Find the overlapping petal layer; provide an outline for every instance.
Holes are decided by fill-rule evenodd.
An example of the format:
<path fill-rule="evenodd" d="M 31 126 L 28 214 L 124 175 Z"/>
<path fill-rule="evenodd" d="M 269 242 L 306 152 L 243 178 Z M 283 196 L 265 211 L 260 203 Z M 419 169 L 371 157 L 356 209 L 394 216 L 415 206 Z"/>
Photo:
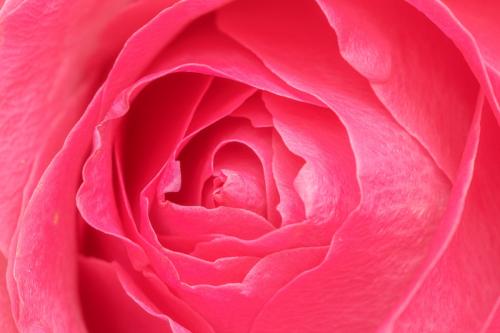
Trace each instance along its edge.
<path fill-rule="evenodd" d="M 379 4 L 335 0 L 209 1 L 159 1 L 109 4 L 89 34 L 117 34 L 105 50 L 110 59 L 119 51 L 106 79 L 56 155 L 52 158 L 82 108 L 82 102 L 102 78 L 89 82 L 73 100 L 40 99 L 37 103 L 22 101 L 31 116 L 4 130 L 17 133 L 13 140 L 24 148 L 6 154 L 7 159 L 35 165 L 27 169 L 13 163 L 5 173 L 8 189 L 15 192 L 26 183 L 24 205 L 19 195 L 2 202 L 9 226 L 0 246 L 5 253 L 15 228 L 7 270 L 7 283 L 16 324 L 21 329 L 68 331 L 101 330 L 191 332 L 310 332 L 494 330 L 497 324 L 500 273 L 491 263 L 499 260 L 497 215 L 498 159 L 496 155 L 499 78 L 495 41 L 485 27 L 493 26 L 492 20 L 475 21 L 476 6 L 468 9 L 460 2 L 383 1 Z M 57 127 L 34 160 L 34 140 L 22 133 L 52 125 Z M 81 57 L 58 47 L 54 52 L 42 52 L 47 74 L 61 57 L 77 64 Z M 59 78 L 50 82 L 54 94 L 67 95 L 69 67 L 61 66 Z M 3 9 L 10 30 L 16 23 L 16 12 L 28 4 L 10 2 Z M 57 121 L 39 111 L 47 106 L 75 109 Z M 16 105 L 7 100 L 6 123 L 16 122 Z M 25 206 L 19 225 L 15 223 L 21 204 Z M 125 323 L 118 319 L 123 311 L 131 315 Z M 112 293 L 102 303 L 96 295 Z M 425 15 L 442 27 L 446 37 Z M 465 266 L 476 273 L 464 276 Z M 428 304 L 438 294 L 440 300 Z"/>

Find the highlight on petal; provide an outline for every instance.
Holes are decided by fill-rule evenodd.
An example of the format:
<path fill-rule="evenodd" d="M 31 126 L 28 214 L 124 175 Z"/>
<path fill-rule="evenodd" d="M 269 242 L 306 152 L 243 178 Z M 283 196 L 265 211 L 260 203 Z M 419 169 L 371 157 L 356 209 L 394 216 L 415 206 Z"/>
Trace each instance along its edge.
<path fill-rule="evenodd" d="M 452 209 L 460 209 L 464 210 L 456 219 L 452 237 L 439 259 L 404 309 L 394 326 L 395 331 L 409 331 L 434 329 L 438 331 L 479 331 L 484 324 L 500 293 L 500 270 L 496 263 L 500 261 L 500 227 L 498 220 L 500 210 L 496 202 L 500 201 L 497 189 L 500 179 L 497 171 L 500 164 L 500 157 L 495 153 L 500 134 L 499 128 L 493 117 L 491 108 L 486 104 L 473 133 L 476 141 L 477 156 L 464 156 L 464 165 L 474 165 L 470 177 L 470 188 L 464 192 L 462 201 L 451 201 L 449 204 Z M 473 274 L 463 274 L 464 270 L 474 272 Z"/>
<path fill-rule="evenodd" d="M 459 51 L 445 35 L 422 14 L 403 1 L 340 1 L 318 0 L 329 22 L 337 33 L 340 52 L 345 60 L 369 80 L 373 89 L 378 97 L 398 122 L 424 146 L 450 179 L 454 179 L 459 164 L 473 112 L 478 89 L 476 81 Z"/>

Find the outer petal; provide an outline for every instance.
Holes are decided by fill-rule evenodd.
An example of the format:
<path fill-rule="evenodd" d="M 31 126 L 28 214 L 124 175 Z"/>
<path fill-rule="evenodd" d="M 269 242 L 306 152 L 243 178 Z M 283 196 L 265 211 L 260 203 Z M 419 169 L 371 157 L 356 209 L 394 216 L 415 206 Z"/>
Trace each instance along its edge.
<path fill-rule="evenodd" d="M 484 0 L 479 2 L 463 0 L 444 0 L 443 2 L 464 26 L 473 36 L 477 43 L 482 54 L 487 62 L 498 71 L 500 71 L 500 41 L 498 37 L 500 33 L 500 24 L 498 20 L 498 16 L 500 12 L 500 2 L 493 0 Z"/>
<path fill-rule="evenodd" d="M 499 123 L 500 123 L 500 112 L 499 95 L 494 93 L 491 80 L 487 70 L 487 65 L 483 55 L 478 45 L 478 41 L 474 37 L 447 6 L 441 1 L 433 0 L 405 0 L 423 13 L 449 37 L 461 51 L 464 57 L 481 85 Z M 476 7 L 480 8 L 483 2 L 479 2 Z M 495 4 L 495 0 L 486 2 Z"/>
<path fill-rule="evenodd" d="M 478 126 L 474 130 L 476 148 L 479 140 L 479 145 L 476 158 L 464 158 L 464 165 L 475 164 L 469 190 L 462 194 L 464 199 L 450 202 L 450 209 L 459 209 L 463 207 L 463 214 L 459 215 L 451 226 L 453 232 L 447 247 L 418 290 L 394 326 L 394 332 L 478 332 L 486 321 L 500 294 L 500 226 L 498 218 L 500 214 L 500 195 L 498 189 L 500 185 L 500 157 L 497 153 L 500 140 L 500 129 L 494 119 L 490 108 L 486 105 L 481 122 L 481 135 L 479 139 Z"/>
<path fill-rule="evenodd" d="M 2 224 L 0 235 L 0 252 L 6 254 L 22 205 L 23 189 L 30 177 L 31 186 L 25 192 L 28 199 L 41 174 L 61 144 L 70 128 L 82 113 L 100 75 L 100 68 L 109 55 L 105 53 L 93 65 L 93 70 L 89 69 L 91 53 L 95 51 L 95 43 L 105 24 L 123 4 L 125 0 L 99 1 L 95 0 L 83 1 L 53 1 L 34 0 L 30 1 L 9 1 L 0 11 L 0 83 L 0 181 L 2 185 L 0 193 L 0 220 Z"/>
<path fill-rule="evenodd" d="M 17 328 L 13 319 L 11 304 L 7 290 L 6 281 L 6 274 L 7 262 L 5 258 L 0 253 L 0 332 L 11 333 L 17 332 Z"/>
<path fill-rule="evenodd" d="M 453 180 L 457 171 L 473 113 L 478 90 L 478 84 L 459 51 L 447 37 L 421 13 L 411 6 L 401 1 L 381 1 L 317 0 L 332 26 L 336 30 L 341 54 L 351 65 L 369 80 L 375 93 L 399 123 L 410 133 L 418 139 L 448 176 Z"/>

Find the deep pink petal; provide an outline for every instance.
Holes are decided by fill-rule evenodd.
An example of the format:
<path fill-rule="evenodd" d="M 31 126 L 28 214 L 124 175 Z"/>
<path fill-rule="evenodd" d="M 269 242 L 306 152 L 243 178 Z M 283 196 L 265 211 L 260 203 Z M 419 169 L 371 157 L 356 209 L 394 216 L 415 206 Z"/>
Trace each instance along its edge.
<path fill-rule="evenodd" d="M 474 170 L 470 170 L 470 189 L 464 191 L 462 201 L 450 201 L 450 209 L 463 209 L 461 216 L 456 216 L 452 236 L 447 247 L 403 312 L 394 327 L 395 331 L 402 332 L 430 331 L 434 332 L 453 331 L 458 332 L 479 331 L 500 294 L 500 225 L 497 218 L 500 214 L 498 189 L 500 182 L 498 170 L 500 166 L 500 159 L 497 153 L 500 132 L 490 108 L 486 105 L 482 116 L 480 134 L 477 125 L 475 130 L 477 155 L 470 158 L 464 157 L 464 163 L 470 165 L 475 162 Z M 429 303 L 429 299 L 435 300 Z"/>
<path fill-rule="evenodd" d="M 330 243 L 332 235 L 336 229 L 336 225 L 332 223 L 315 224 L 308 220 L 284 226 L 273 231 L 259 238 L 252 240 L 245 240 L 234 237 L 215 237 L 209 240 L 200 240 L 196 245 L 191 253 L 193 255 L 208 260 L 213 260 L 224 257 L 241 256 L 264 256 L 276 252 L 295 248 L 311 246 L 324 246 Z"/>
<path fill-rule="evenodd" d="M 259 94 L 255 94 L 255 95 L 251 97 L 249 101 L 248 101 L 239 108 L 232 112 L 230 116 L 238 117 L 242 117 L 247 119 L 251 122 L 253 127 L 273 127 L 272 118 L 266 109 Z"/>
<path fill-rule="evenodd" d="M 500 123 L 500 110 L 499 97 L 493 92 L 491 80 L 487 72 L 487 65 L 484 56 L 481 52 L 478 42 L 454 14 L 442 1 L 414 0 L 406 0 L 412 5 L 424 14 L 452 40 L 461 52 L 481 85 L 493 110 L 498 122 Z M 481 8 L 481 4 L 476 7 Z"/>
<path fill-rule="evenodd" d="M 255 92 L 255 88 L 235 81 L 224 79 L 215 78 L 206 94 L 197 109 L 189 126 L 186 136 L 188 138 L 205 128 L 226 116 L 236 109 L 251 95 Z"/>
<path fill-rule="evenodd" d="M 297 192 L 297 190 L 294 185 L 294 182 L 299 172 L 305 163 L 303 159 L 294 154 L 287 148 L 279 134 L 273 132 L 273 171 L 277 189 L 279 193 L 280 200 L 277 209 L 279 211 L 282 218 L 282 225 L 286 225 L 292 223 L 300 222 L 305 220 L 305 212 L 304 203 Z"/>
<path fill-rule="evenodd" d="M 92 332 L 136 332 L 140 331 L 155 332 L 174 332 L 169 324 L 168 320 L 161 319 L 154 316 L 147 312 L 141 304 L 136 302 L 126 293 L 118 279 L 117 274 L 111 264 L 106 262 L 95 259 L 81 257 L 79 261 L 79 281 L 82 308 L 87 329 Z"/>
<path fill-rule="evenodd" d="M 447 37 L 422 14 L 409 5 L 401 1 L 354 1 L 318 0 L 332 26 L 336 31 L 341 54 L 351 65 L 369 80 L 376 94 L 399 123 L 419 140 L 449 177 L 454 180 L 472 117 L 478 89 L 477 83 L 459 51 Z"/>
<path fill-rule="evenodd" d="M 158 210 L 158 214 L 154 218 L 156 231 L 160 234 L 172 236 L 195 236 L 205 234 L 222 234 L 229 235 L 244 239 L 250 239 L 259 237 L 274 229 L 270 223 L 260 216 L 245 210 L 222 206 L 212 209 L 196 206 L 186 206 L 178 205 L 174 203 L 166 202 L 162 208 Z"/>
<path fill-rule="evenodd" d="M 497 299 L 497 301 L 491 310 L 491 311 L 481 331 L 481 333 L 494 333 L 500 331 L 500 295 Z"/>
<path fill-rule="evenodd" d="M 7 289 L 6 280 L 7 266 L 7 262 L 5 258 L 0 253 L 0 331 L 7 333 L 13 333 L 17 332 L 16 324 L 15 323 L 13 317 L 10 298 Z"/>
<path fill-rule="evenodd" d="M 194 311 L 182 300 L 172 293 L 170 289 L 153 273 L 147 269 L 140 272 L 132 271 L 127 271 L 119 265 L 115 265 L 119 280 L 122 286 L 129 296 L 140 305 L 147 312 L 159 318 L 166 319 L 170 321 L 173 333 L 204 332 L 213 333 L 213 329 L 204 318 Z"/>
<path fill-rule="evenodd" d="M 253 319 L 266 300 L 281 287 L 302 271 L 315 267 L 323 258 L 327 250 L 327 247 L 301 248 L 273 253 L 259 261 L 247 275 L 242 283 L 222 286 L 199 286 L 195 288 L 179 290 L 180 295 L 187 302 L 212 324 L 216 332 L 227 333 L 248 331 Z"/>
<path fill-rule="evenodd" d="M 123 119 L 122 127 L 115 133 L 120 139 L 117 143 L 121 158 L 123 158 L 124 180 L 130 196 L 130 200 L 135 201 L 144 185 L 156 174 L 161 167 L 174 153 L 190 125 L 192 117 L 210 85 L 211 78 L 205 75 L 189 74 L 179 74 L 168 75 L 150 82 L 131 104 L 130 111 Z M 109 135 L 109 140 L 113 140 L 113 136 Z"/>

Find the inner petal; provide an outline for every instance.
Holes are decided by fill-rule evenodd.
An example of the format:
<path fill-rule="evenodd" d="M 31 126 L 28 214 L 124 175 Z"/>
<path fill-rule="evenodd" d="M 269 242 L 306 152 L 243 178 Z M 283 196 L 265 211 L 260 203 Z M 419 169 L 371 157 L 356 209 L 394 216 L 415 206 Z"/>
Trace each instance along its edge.
<path fill-rule="evenodd" d="M 224 206 L 247 209 L 265 217 L 266 215 L 267 205 L 263 171 L 260 161 L 253 151 L 243 144 L 235 142 L 231 142 L 221 147 L 216 153 L 213 164 L 214 168 L 214 173 L 212 177 L 206 181 L 203 191 L 203 205 L 209 208 Z"/>

